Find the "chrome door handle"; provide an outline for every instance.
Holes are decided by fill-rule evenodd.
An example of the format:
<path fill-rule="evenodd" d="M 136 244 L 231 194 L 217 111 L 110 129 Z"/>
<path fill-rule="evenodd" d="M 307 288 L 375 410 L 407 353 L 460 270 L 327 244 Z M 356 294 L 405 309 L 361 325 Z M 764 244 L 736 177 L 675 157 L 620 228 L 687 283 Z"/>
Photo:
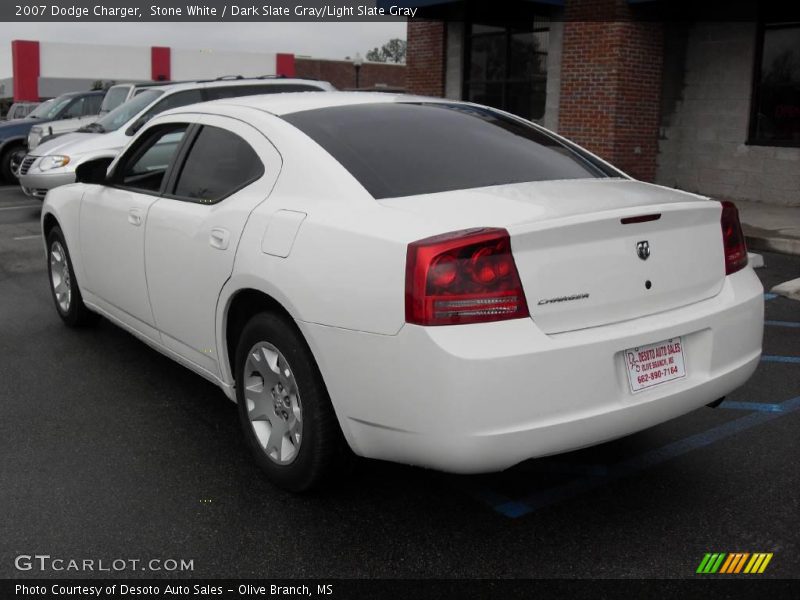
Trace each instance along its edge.
<path fill-rule="evenodd" d="M 128 222 L 135 226 L 140 226 L 142 223 L 142 214 L 140 209 L 136 208 L 129 209 L 128 218 Z"/>
<path fill-rule="evenodd" d="M 228 248 L 230 237 L 230 232 L 224 228 L 216 227 L 211 229 L 209 242 L 212 247 L 222 250 L 224 250 Z"/>

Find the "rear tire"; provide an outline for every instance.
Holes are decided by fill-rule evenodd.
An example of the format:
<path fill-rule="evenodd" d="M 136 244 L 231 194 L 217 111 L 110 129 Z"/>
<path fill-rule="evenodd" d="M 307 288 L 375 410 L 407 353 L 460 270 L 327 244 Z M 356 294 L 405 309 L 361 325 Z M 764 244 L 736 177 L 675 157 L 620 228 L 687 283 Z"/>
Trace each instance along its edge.
<path fill-rule="evenodd" d="M 251 318 L 244 328 L 237 345 L 235 360 L 236 394 L 240 419 L 245 438 L 259 465 L 274 484 L 293 492 L 299 492 L 321 487 L 332 481 L 335 475 L 343 473 L 350 460 L 350 452 L 342 433 L 321 375 L 308 346 L 294 324 L 288 319 L 275 313 L 260 313 Z"/>
<path fill-rule="evenodd" d="M 77 282 L 63 233 L 59 227 L 55 226 L 47 236 L 47 257 L 48 273 L 51 293 L 58 313 L 64 323 L 71 327 L 83 326 L 93 320 L 96 316 L 84 304 Z"/>

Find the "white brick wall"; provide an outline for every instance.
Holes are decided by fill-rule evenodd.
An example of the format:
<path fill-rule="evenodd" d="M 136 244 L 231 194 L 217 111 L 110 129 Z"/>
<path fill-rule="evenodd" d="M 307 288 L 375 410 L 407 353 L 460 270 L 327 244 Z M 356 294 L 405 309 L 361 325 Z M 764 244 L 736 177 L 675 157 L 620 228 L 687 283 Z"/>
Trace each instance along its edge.
<path fill-rule="evenodd" d="M 661 116 L 664 123 L 659 148 L 657 183 L 720 198 L 742 199 L 787 205 L 800 205 L 800 148 L 784 148 L 747 145 L 756 32 L 755 23 L 695 23 L 688 30 L 683 90 L 673 112 Z M 665 73 L 667 78 L 675 73 Z"/>

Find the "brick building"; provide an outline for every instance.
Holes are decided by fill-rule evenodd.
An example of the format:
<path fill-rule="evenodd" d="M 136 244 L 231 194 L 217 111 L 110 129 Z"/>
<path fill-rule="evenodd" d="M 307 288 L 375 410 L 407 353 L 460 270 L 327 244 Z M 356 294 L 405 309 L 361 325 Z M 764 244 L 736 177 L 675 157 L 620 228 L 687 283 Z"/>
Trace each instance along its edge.
<path fill-rule="evenodd" d="M 405 3 L 420 6 L 418 18 L 408 23 L 407 89 L 412 92 L 474 101 L 498 107 L 538 122 L 578 142 L 639 179 L 713 196 L 800 206 L 800 15 L 788 15 L 786 3 L 750 0 L 731 0 L 721 13 L 709 2 L 684 2 L 680 0 L 510 0 L 502 4 L 479 1 L 418 0 Z"/>

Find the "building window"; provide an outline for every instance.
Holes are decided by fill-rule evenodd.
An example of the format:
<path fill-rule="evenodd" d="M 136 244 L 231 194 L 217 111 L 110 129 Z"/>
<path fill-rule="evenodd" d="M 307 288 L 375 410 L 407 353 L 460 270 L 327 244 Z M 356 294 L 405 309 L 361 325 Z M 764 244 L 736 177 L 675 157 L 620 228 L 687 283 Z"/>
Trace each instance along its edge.
<path fill-rule="evenodd" d="M 757 54 L 750 128 L 750 143 L 758 145 L 783 146 L 800 146 L 800 23 L 766 23 L 761 26 L 759 34 L 759 50 Z"/>
<path fill-rule="evenodd" d="M 543 18 L 524 24 L 505 25 L 472 23 L 467 25 L 465 50 L 466 54 L 464 89 L 464 99 L 501 109 L 528 119 L 540 119 L 544 116 L 546 93 L 547 67 L 547 53 L 549 45 L 549 23 Z"/>

